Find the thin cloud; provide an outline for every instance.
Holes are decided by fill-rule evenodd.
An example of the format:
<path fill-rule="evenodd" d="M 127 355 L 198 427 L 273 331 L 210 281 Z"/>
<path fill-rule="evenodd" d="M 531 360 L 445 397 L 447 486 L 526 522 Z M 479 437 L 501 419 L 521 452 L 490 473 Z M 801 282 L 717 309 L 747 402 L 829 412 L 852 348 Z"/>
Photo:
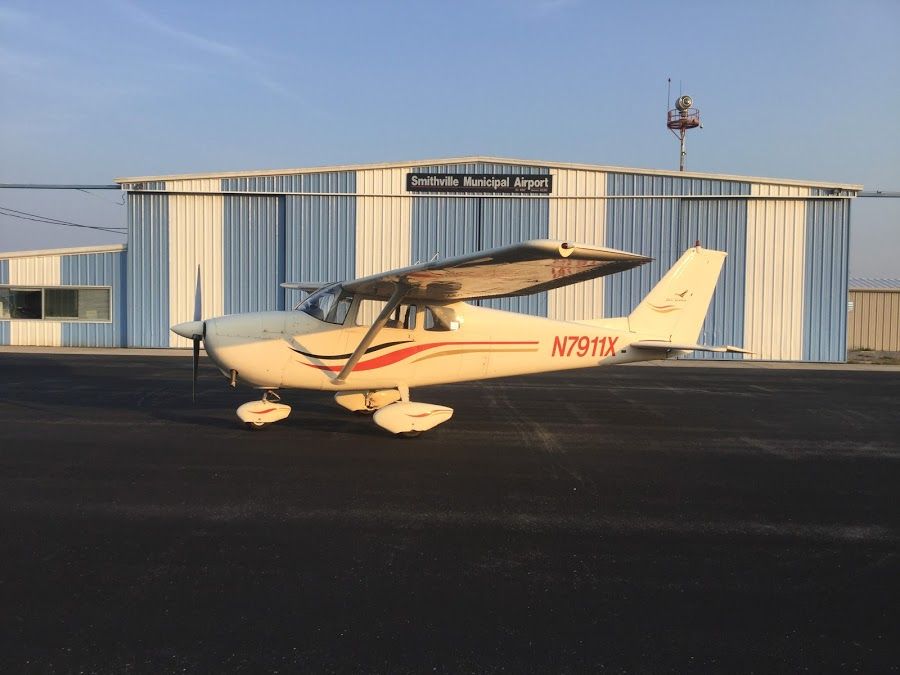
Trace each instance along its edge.
<path fill-rule="evenodd" d="M 287 87 L 264 72 L 263 64 L 238 46 L 212 39 L 194 32 L 173 26 L 135 4 L 127 1 L 114 5 L 122 9 L 137 23 L 159 34 L 176 40 L 189 47 L 213 56 L 228 58 L 234 63 L 243 66 L 250 77 L 257 85 L 281 96 L 296 99 L 296 95 Z"/>
<path fill-rule="evenodd" d="M 172 26 L 138 6 L 130 2 L 123 2 L 117 5 L 125 10 L 135 21 L 156 32 L 178 40 L 192 47 L 216 56 L 225 56 L 237 60 L 244 60 L 248 58 L 240 48 L 214 40 L 198 34 Z"/>

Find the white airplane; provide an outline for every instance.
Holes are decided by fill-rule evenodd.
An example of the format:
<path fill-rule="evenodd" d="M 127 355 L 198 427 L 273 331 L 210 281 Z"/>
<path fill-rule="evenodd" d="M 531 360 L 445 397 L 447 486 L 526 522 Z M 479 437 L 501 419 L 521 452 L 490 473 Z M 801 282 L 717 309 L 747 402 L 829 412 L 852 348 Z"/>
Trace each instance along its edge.
<path fill-rule="evenodd" d="M 262 399 L 241 405 L 236 414 L 252 430 L 288 417 L 291 407 L 281 402 L 276 390 L 291 388 L 332 391 L 338 404 L 354 412 L 373 413 L 376 424 L 395 434 L 411 437 L 449 420 L 454 411 L 446 406 L 409 400 L 412 387 L 662 359 L 696 350 L 750 353 L 733 346 L 712 347 L 696 344 L 726 253 L 696 246 L 687 250 L 629 316 L 568 322 L 502 311 L 469 304 L 471 300 L 531 294 L 623 271 L 651 262 L 650 258 L 618 250 L 547 240 L 535 240 L 435 262 L 423 263 L 359 279 L 325 285 L 317 283 L 287 283 L 282 286 L 312 293 L 292 311 L 255 312 L 200 320 L 199 282 L 194 320 L 173 326 L 172 332 L 193 340 L 195 383 L 201 339 L 209 357 L 234 386 L 240 381 L 263 391 Z M 368 326 L 364 320 L 374 303 L 382 309 Z"/>

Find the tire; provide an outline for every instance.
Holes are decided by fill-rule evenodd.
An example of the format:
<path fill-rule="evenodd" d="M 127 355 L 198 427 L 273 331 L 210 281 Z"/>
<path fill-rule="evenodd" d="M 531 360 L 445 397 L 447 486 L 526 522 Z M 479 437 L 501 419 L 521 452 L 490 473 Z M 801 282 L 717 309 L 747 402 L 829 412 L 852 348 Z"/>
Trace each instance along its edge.
<path fill-rule="evenodd" d="M 246 425 L 247 428 L 252 431 L 259 431 L 267 424 L 263 422 L 256 423 L 258 422 L 247 422 Z"/>

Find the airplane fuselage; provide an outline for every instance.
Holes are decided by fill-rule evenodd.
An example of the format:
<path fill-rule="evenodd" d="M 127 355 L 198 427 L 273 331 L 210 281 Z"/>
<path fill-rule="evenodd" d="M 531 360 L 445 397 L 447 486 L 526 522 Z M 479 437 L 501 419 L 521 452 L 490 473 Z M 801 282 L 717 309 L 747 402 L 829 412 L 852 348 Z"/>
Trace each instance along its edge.
<path fill-rule="evenodd" d="M 421 386 L 626 363 L 661 358 L 659 354 L 628 347 L 642 337 L 632 332 L 580 323 L 558 321 L 459 303 L 453 306 L 460 321 L 455 330 L 389 328 L 384 327 L 344 382 L 336 383 L 335 378 L 369 327 L 328 324 L 300 311 L 266 312 L 225 316 L 207 320 L 204 343 L 209 356 L 226 376 L 235 369 L 239 381 L 264 389 L 290 388 L 339 391 Z"/>

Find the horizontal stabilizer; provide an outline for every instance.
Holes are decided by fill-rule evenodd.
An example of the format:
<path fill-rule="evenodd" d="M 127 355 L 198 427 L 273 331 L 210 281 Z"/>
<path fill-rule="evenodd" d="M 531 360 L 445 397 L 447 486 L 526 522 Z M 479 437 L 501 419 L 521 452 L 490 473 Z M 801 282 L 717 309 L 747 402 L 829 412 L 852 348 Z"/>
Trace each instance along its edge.
<path fill-rule="evenodd" d="M 651 340 L 640 340 L 630 344 L 630 347 L 649 350 L 667 351 L 672 350 L 695 351 L 701 351 L 721 353 L 734 353 L 751 354 L 754 352 L 737 347 L 728 345 L 724 346 L 710 346 L 698 344 Z"/>

